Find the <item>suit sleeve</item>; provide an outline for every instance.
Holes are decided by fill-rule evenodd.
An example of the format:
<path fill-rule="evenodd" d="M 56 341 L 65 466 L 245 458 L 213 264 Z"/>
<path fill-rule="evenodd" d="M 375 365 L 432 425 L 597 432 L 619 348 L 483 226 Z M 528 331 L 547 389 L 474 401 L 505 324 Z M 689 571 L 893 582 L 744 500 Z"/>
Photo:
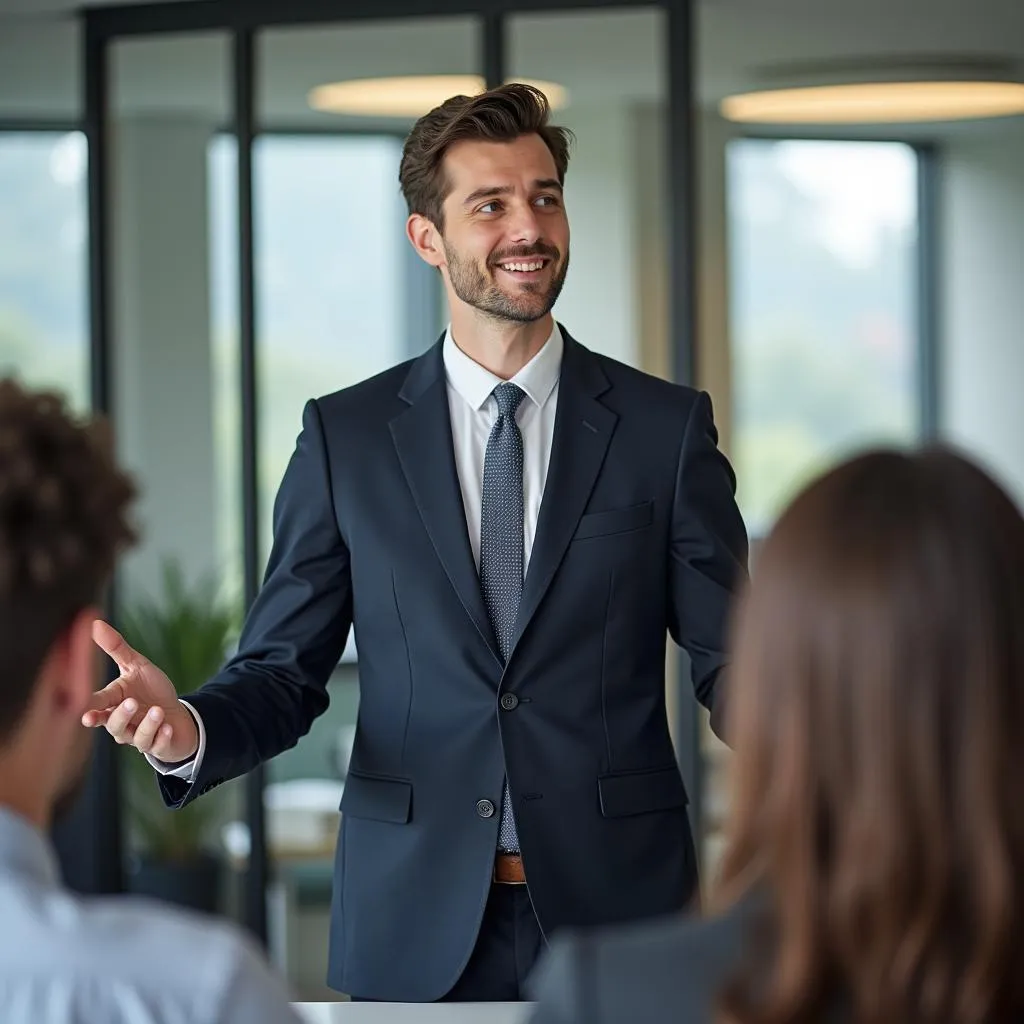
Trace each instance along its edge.
<path fill-rule="evenodd" d="M 600 1024 L 594 1013 L 597 1000 L 593 988 L 597 982 L 588 966 L 592 959 L 587 955 L 588 948 L 587 939 L 579 935 L 566 933 L 556 938 L 529 980 L 529 995 L 537 1004 L 528 1024 Z"/>
<path fill-rule="evenodd" d="M 193 783 L 166 775 L 158 779 L 165 802 L 178 807 L 226 780 L 237 777 L 295 744 L 328 705 L 327 683 L 344 649 L 353 616 L 349 551 L 337 526 L 322 420 L 316 401 L 310 401 L 304 409 L 302 431 L 279 489 L 274 510 L 274 541 L 263 585 L 246 619 L 237 653 L 215 678 L 187 697 L 204 723 L 207 739 L 205 754 Z"/>
<path fill-rule="evenodd" d="M 673 513 L 671 552 L 671 610 L 669 628 L 674 641 L 686 650 L 691 659 L 693 684 L 697 698 L 711 711 L 713 730 L 722 737 L 724 701 L 720 686 L 715 686 L 726 661 L 726 640 L 734 596 L 747 577 L 748 544 L 746 530 L 735 499 L 736 479 L 730 464 L 718 448 L 718 437 L 709 396 L 701 391 L 693 404 L 680 448 Z"/>

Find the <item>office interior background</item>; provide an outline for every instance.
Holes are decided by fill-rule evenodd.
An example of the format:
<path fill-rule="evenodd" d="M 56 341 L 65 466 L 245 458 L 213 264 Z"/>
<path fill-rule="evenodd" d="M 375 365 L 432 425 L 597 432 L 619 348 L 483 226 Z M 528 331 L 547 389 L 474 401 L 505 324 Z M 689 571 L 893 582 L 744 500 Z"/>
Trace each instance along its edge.
<path fill-rule="evenodd" d="M 1024 81 L 1024 5 L 1018 0 L 669 0 L 645 3 L 262 0 L 196 0 L 79 10 L 72 0 L 0 0 L 0 369 L 110 415 L 121 457 L 139 479 L 144 542 L 121 567 L 110 613 L 158 651 L 169 649 L 190 687 L 227 651 L 269 553 L 273 497 L 294 444 L 305 399 L 349 385 L 426 349 L 446 322 L 439 284 L 406 243 L 396 175 L 402 142 L 427 86 L 393 109 L 367 107 L 376 94 L 317 93 L 320 85 L 393 76 L 465 75 L 542 81 L 577 140 L 566 182 L 573 264 L 555 315 L 589 348 L 711 392 L 723 446 L 737 470 L 739 502 L 755 545 L 797 487 L 831 463 L 869 445 L 952 441 L 982 461 L 1024 504 L 1024 104 L 1009 116 L 921 121 L 881 113 L 864 123 L 731 121 L 721 104 L 737 94 L 796 86 L 958 79 Z M 222 788 L 191 816 L 164 814 L 137 757 L 98 735 L 92 786 L 59 839 L 66 876 L 85 891 L 139 890 L 190 899 L 253 927 L 302 998 L 324 998 L 327 924 L 338 805 L 358 706 L 358 637 L 330 682 L 331 706 L 304 741 L 251 778 Z M 708 877 L 717 857 L 727 754 L 695 711 L 681 659 L 669 652 L 669 703 Z"/>

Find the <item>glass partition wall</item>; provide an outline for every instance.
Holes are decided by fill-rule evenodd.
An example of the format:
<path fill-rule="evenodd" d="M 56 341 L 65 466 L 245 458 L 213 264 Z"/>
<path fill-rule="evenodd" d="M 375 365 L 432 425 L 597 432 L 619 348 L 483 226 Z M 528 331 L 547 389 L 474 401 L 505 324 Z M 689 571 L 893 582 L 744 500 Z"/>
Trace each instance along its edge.
<path fill-rule="evenodd" d="M 122 562 L 113 614 L 130 644 L 163 668 L 184 697 L 218 668 L 237 628 L 241 603 L 239 544 L 225 525 L 234 521 L 235 477 L 217 457 L 224 446 L 239 447 L 239 426 L 228 397 L 236 384 L 228 368 L 237 362 L 237 274 L 216 238 L 224 207 L 237 208 L 235 177 L 219 182 L 209 156 L 231 110 L 231 38 L 228 32 L 132 36 L 114 41 L 109 49 L 107 171 L 108 285 L 114 417 L 118 456 L 138 482 L 141 543 Z M 127 888 L 144 894 L 186 900 L 203 910 L 227 912 L 236 887 L 224 884 L 232 866 L 219 837 L 225 822 L 239 817 L 243 787 L 234 783 L 177 814 L 166 814 L 147 763 L 130 748 L 118 750 L 123 796 L 123 855 Z"/>

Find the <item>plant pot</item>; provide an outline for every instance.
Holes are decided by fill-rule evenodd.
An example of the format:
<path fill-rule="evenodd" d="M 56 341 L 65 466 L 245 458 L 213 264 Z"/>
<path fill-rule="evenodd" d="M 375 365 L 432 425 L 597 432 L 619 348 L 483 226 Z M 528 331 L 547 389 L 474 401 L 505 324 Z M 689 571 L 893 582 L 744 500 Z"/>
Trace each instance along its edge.
<path fill-rule="evenodd" d="M 142 895 L 210 914 L 217 913 L 219 902 L 219 885 L 222 865 L 220 859 L 212 854 L 203 853 L 187 860 L 175 861 L 156 860 L 143 856 L 136 859 L 129 873 L 128 888 L 131 893 Z"/>

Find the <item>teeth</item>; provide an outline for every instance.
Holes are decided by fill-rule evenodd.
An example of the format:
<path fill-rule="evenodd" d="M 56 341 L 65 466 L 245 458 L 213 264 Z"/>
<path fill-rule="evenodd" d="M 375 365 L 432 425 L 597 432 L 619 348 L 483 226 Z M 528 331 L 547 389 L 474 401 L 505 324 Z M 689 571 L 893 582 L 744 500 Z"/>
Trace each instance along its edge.
<path fill-rule="evenodd" d="M 509 263 L 502 265 L 504 269 L 521 272 L 527 272 L 539 270 L 544 266 L 543 260 L 538 262 L 522 263 Z"/>

